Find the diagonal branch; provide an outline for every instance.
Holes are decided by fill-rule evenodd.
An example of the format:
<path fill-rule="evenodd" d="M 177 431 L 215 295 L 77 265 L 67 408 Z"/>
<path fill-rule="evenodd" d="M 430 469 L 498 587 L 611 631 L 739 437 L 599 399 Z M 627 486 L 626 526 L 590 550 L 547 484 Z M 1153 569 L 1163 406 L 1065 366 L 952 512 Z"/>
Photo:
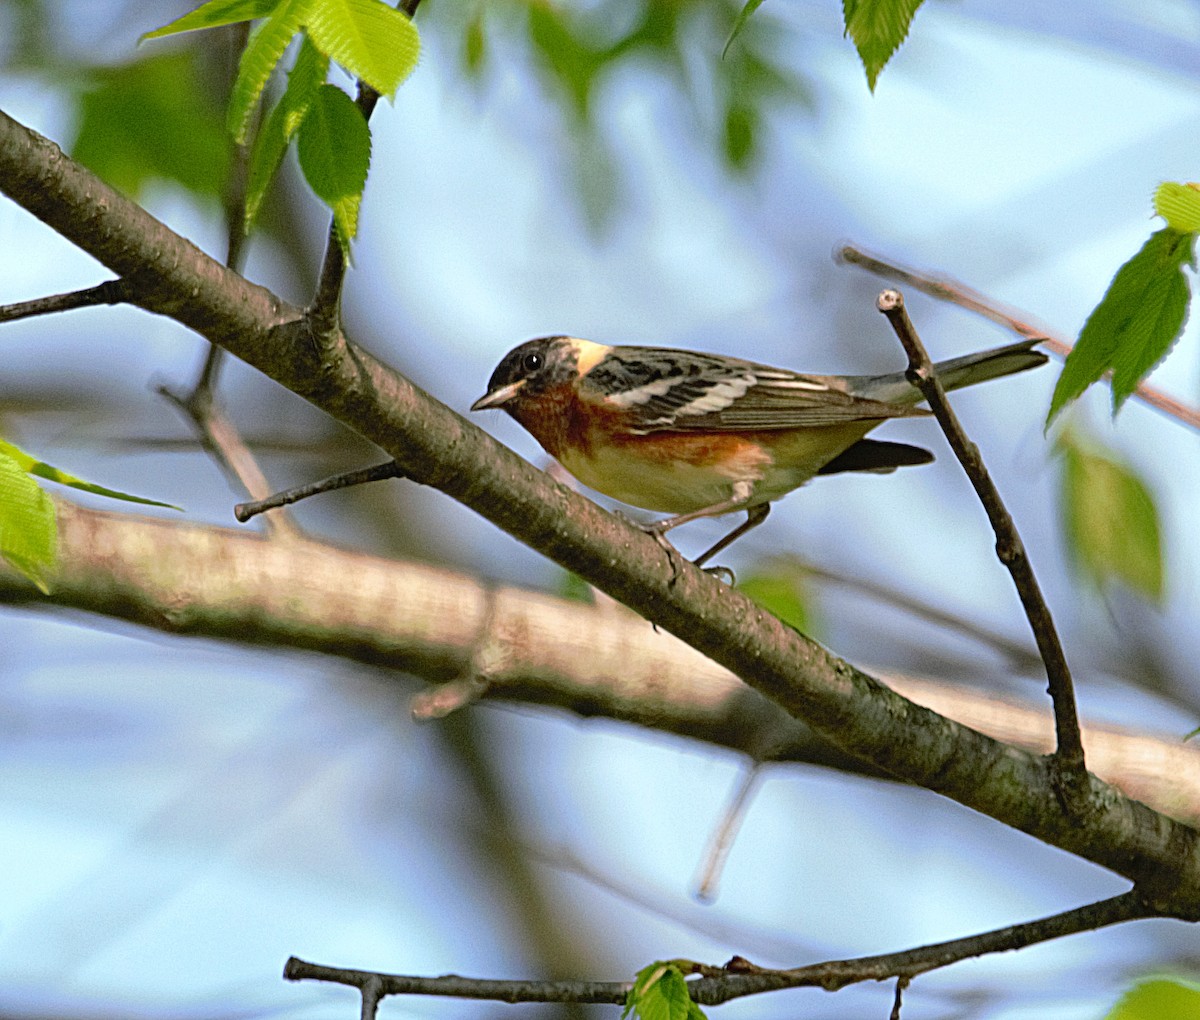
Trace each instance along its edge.
<path fill-rule="evenodd" d="M 855 265 L 879 276 L 895 280 L 935 298 L 958 305 L 1027 338 L 1041 338 L 1045 347 L 1065 359 L 1074 346 L 1059 334 L 1046 329 L 1020 313 L 993 301 L 980 292 L 950 277 L 925 273 L 887 261 L 878 256 L 846 244 L 834 252 L 835 261 Z M 1183 402 L 1144 381 L 1134 391 L 1134 397 L 1200 432 L 1200 410 Z"/>
<path fill-rule="evenodd" d="M 1050 610 L 1042 594 L 1017 528 L 984 464 L 977 446 L 971 442 L 949 403 L 932 362 L 909 317 L 900 292 L 887 289 L 880 294 L 877 305 L 893 327 L 909 358 L 908 379 L 919 388 L 942 428 L 949 443 L 979 497 L 996 536 L 996 554 L 1011 575 L 1045 665 L 1056 722 L 1057 745 L 1054 757 L 1056 784 L 1065 807 L 1074 814 L 1085 808 L 1086 772 L 1072 677 Z"/>
<path fill-rule="evenodd" d="M 105 281 L 95 286 L 74 291 L 0 306 L 0 323 L 87 307 L 118 304 L 128 300 L 128 292 L 124 281 L 119 279 Z"/>
<path fill-rule="evenodd" d="M 307 339 L 301 311 L 226 269 L 65 156 L 58 147 L 0 112 L 0 190 L 136 287 L 136 304 L 193 328 L 377 444 L 416 482 L 434 487 L 688 643 L 838 744 L 847 753 L 1128 877 L 1166 913 L 1200 918 L 1200 834 L 1124 796 L 1090 775 L 1088 796 L 1095 808 L 1085 820 L 1064 816 L 1048 763 L 937 715 L 911 702 L 770 615 L 746 597 L 687 564 L 672 563 L 655 540 L 549 478 L 341 335 L 321 353 Z"/>

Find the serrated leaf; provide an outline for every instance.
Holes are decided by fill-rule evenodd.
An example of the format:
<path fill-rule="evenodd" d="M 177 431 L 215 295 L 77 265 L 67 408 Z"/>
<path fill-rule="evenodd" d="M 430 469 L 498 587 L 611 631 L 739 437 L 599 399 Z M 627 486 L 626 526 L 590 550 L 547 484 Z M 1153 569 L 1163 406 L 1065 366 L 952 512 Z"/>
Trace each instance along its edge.
<path fill-rule="evenodd" d="M 238 73 L 231 93 L 228 117 L 228 129 L 239 144 L 245 144 L 252 117 L 266 84 L 292 39 L 301 28 L 310 9 L 318 0 L 282 0 L 269 18 L 253 31 L 240 59 Z"/>
<path fill-rule="evenodd" d="M 400 84 L 416 68 L 421 43 L 416 27 L 404 13 L 378 0 L 316 0 L 306 19 L 305 27 L 317 48 L 384 96 L 392 96 Z"/>
<path fill-rule="evenodd" d="M 231 151 L 219 105 L 212 100 L 200 71 L 195 47 L 175 51 L 155 53 L 128 65 L 93 72 L 91 85 L 81 94 L 79 130 L 71 150 L 73 157 L 126 194 L 136 197 L 146 183 L 153 180 L 174 180 L 197 194 L 220 196 L 223 189 Z"/>
<path fill-rule="evenodd" d="M 1154 206 L 1156 213 L 1167 221 L 1168 226 L 1175 230 L 1186 233 L 1200 231 L 1200 183 L 1192 182 L 1188 183 L 1166 182 L 1157 187 L 1154 197 Z"/>
<path fill-rule="evenodd" d="M 1047 419 L 1047 427 L 1065 405 L 1076 398 L 1110 368 L 1113 372 L 1113 397 L 1114 415 L 1141 380 L 1166 354 L 1181 333 L 1188 314 L 1190 291 L 1182 267 L 1193 262 L 1194 235 L 1182 234 L 1168 227 L 1152 234 L 1140 251 L 1118 270 L 1104 296 L 1088 318 L 1056 384 Z"/>
<path fill-rule="evenodd" d="M 845 32 L 853 39 L 867 75 L 869 87 L 873 93 L 880 72 L 906 38 L 913 18 L 924 0 L 843 0 Z"/>
<path fill-rule="evenodd" d="M 1200 1015 L 1200 985 L 1162 978 L 1141 982 L 1124 994 L 1104 1020 L 1193 1020 Z"/>
<path fill-rule="evenodd" d="M 1073 563 L 1085 578 L 1101 590 L 1117 580 L 1155 602 L 1161 602 L 1164 592 L 1164 565 L 1159 517 L 1150 489 L 1130 468 L 1113 456 L 1081 443 L 1074 434 L 1066 430 L 1056 443 L 1062 455 L 1061 494 L 1067 549 Z"/>
<path fill-rule="evenodd" d="M 57 562 L 57 521 L 53 502 L 20 464 L 6 453 L 0 452 L 0 556 L 36 584 L 43 593 L 49 594 L 47 578 Z"/>
<path fill-rule="evenodd" d="M 722 50 L 722 59 L 724 59 L 732 43 L 742 32 L 752 15 L 761 5 L 764 0 L 747 0 L 736 19 Z"/>
<path fill-rule="evenodd" d="M 288 144 L 299 128 L 319 87 L 323 84 L 328 73 L 329 58 L 319 52 L 306 35 L 288 78 L 287 87 L 256 138 L 248 176 L 244 223 L 245 231 L 249 232 L 286 150 Z"/>
<path fill-rule="evenodd" d="M 643 1020 L 689 1020 L 693 1004 L 688 991 L 685 978 L 677 967 L 668 964 L 656 969 L 656 978 L 645 983 L 633 1006 L 634 1012 Z"/>
<path fill-rule="evenodd" d="M 349 254 L 349 243 L 356 233 L 358 210 L 369 167 L 371 146 L 369 128 L 361 111 L 345 92 L 332 85 L 322 85 L 317 91 L 297 134 L 297 149 L 301 167 L 312 189 L 332 210 L 344 253 Z"/>
<path fill-rule="evenodd" d="M 157 29 L 142 35 L 139 42 L 190 31 L 210 28 L 252 20 L 268 16 L 282 0 L 211 0 L 200 7 Z"/>
<path fill-rule="evenodd" d="M 64 485 L 74 489 L 123 501 L 178 510 L 182 508 L 167 503 L 126 493 L 89 482 L 38 459 L 6 441 L 0 439 L 0 454 L 15 463 L 24 471 L 32 475 Z"/>

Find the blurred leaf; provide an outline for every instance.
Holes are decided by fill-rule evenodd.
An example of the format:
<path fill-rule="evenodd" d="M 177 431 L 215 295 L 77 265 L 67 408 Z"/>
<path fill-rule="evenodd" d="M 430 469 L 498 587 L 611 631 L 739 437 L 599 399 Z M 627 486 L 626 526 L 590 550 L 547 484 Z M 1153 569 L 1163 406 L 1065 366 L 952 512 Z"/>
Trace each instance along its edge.
<path fill-rule="evenodd" d="M 417 29 L 407 15 L 379 0 L 313 0 L 304 21 L 304 26 L 317 48 L 384 96 L 392 96 L 400 84 L 417 65 L 420 47 Z"/>
<path fill-rule="evenodd" d="M 329 67 L 329 58 L 319 52 L 306 36 L 288 78 L 287 87 L 256 138 L 248 176 L 245 215 L 245 230 L 249 232 L 291 139 L 299 128 L 319 87 L 324 83 Z"/>
<path fill-rule="evenodd" d="M 560 597 L 569 600 L 592 605 L 595 601 L 594 590 L 588 583 L 572 571 L 564 569 L 561 574 L 557 592 Z"/>
<path fill-rule="evenodd" d="M 82 95 L 80 129 L 71 151 L 74 158 L 124 193 L 136 197 L 147 182 L 158 179 L 174 180 L 197 194 L 220 195 L 229 163 L 230 147 L 222 121 L 220 107 L 209 97 L 209 85 L 202 77 L 195 50 L 189 49 L 175 52 L 160 53 L 127 65 L 95 72 L 93 85 Z"/>
<path fill-rule="evenodd" d="M 1125 993 L 1120 1000 L 1104 1020 L 1194 1020 L 1200 1016 L 1200 986 L 1171 979 L 1152 979 L 1140 983 Z"/>
<path fill-rule="evenodd" d="M 1071 559 L 1087 580 L 1102 590 L 1113 581 L 1120 581 L 1153 601 L 1161 602 L 1164 592 L 1164 572 L 1159 517 L 1149 488 L 1126 466 L 1113 457 L 1081 444 L 1071 431 L 1064 431 L 1055 445 L 1062 456 L 1061 494 L 1067 546 Z"/>
<path fill-rule="evenodd" d="M 704 1020 L 705 1014 L 689 995 L 685 978 L 677 965 L 673 962 L 659 961 L 639 971 L 634 986 L 628 994 L 621 1019 L 634 1015 L 644 1020 Z"/>
<path fill-rule="evenodd" d="M 332 210 L 343 252 L 348 257 L 351 241 L 356 232 L 358 211 L 369 168 L 371 145 L 369 129 L 361 110 L 347 94 L 335 86 L 326 84 L 319 87 L 297 134 L 298 153 L 301 167 L 312 189 Z"/>
<path fill-rule="evenodd" d="M 486 38 L 484 28 L 484 6 L 480 4 L 468 22 L 464 39 L 463 58 L 466 71 L 472 77 L 478 77 L 483 68 L 486 57 Z"/>
<path fill-rule="evenodd" d="M 1174 182 L 1165 182 L 1156 189 L 1154 200 L 1155 212 L 1164 219 L 1172 229 L 1185 233 L 1200 231 L 1200 183 L 1193 182 L 1185 184 Z"/>
<path fill-rule="evenodd" d="M 1112 373 L 1114 415 L 1140 381 L 1166 354 L 1181 333 L 1188 313 L 1191 292 L 1182 270 L 1185 265 L 1194 265 L 1194 235 L 1181 233 L 1168 227 L 1153 233 L 1141 250 L 1118 270 L 1102 300 L 1088 318 L 1056 384 L 1047 421 L 1047 426 L 1062 408 L 1110 369 Z"/>
<path fill-rule="evenodd" d="M 529 7 L 530 37 L 536 48 L 543 64 L 565 88 L 572 101 L 575 113 L 582 119 L 587 117 L 591 89 L 600 69 L 612 59 L 602 48 L 588 44 L 583 36 L 576 33 L 567 20 L 566 12 L 551 4 L 535 3 Z"/>
<path fill-rule="evenodd" d="M 803 572 L 784 559 L 738 581 L 738 589 L 785 623 L 802 632 L 807 633 L 812 622 Z"/>
<path fill-rule="evenodd" d="M 0 454 L 15 463 L 25 472 L 69 487 L 74 489 L 123 501 L 180 510 L 181 508 L 168 503 L 133 495 L 85 481 L 71 474 L 44 462 L 21 450 L 12 444 L 0 439 Z"/>
<path fill-rule="evenodd" d="M 747 0 L 738 15 L 722 50 L 721 59 L 725 58 L 731 45 L 745 27 L 751 16 L 762 4 L 763 0 Z"/>
<path fill-rule="evenodd" d="M 159 38 L 184 32 L 221 26 L 268 16 L 282 0 L 211 0 L 209 2 L 170 23 L 143 35 L 140 41 Z"/>
<path fill-rule="evenodd" d="M 734 101 L 727 106 L 725 117 L 724 140 L 725 156 L 732 167 L 743 170 L 751 163 L 756 152 L 756 132 L 758 125 L 757 112 L 751 107 Z"/>
<path fill-rule="evenodd" d="M 843 0 L 845 31 L 854 41 L 867 75 L 869 87 L 873 93 L 880 72 L 906 38 L 913 18 L 924 0 Z"/>
<path fill-rule="evenodd" d="M 282 0 L 269 18 L 253 31 L 240 59 L 238 73 L 231 94 L 228 115 L 228 129 L 240 145 L 245 143 L 254 111 L 271 74 L 317 0 Z"/>
<path fill-rule="evenodd" d="M 57 560 L 57 525 L 54 503 L 19 463 L 6 453 L 0 451 L 0 556 L 36 584 L 43 593 L 50 594 L 46 576 L 53 570 Z"/>

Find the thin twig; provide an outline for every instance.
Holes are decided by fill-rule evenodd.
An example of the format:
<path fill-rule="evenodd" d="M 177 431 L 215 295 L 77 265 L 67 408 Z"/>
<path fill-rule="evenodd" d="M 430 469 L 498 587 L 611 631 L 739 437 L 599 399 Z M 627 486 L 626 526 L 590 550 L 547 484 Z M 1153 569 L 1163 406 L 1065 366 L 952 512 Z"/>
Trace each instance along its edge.
<path fill-rule="evenodd" d="M 87 307 L 118 304 L 128 300 L 128 289 L 123 279 L 112 279 L 91 287 L 65 293 L 0 306 L 0 323 Z"/>
<path fill-rule="evenodd" d="M 738 956 L 723 967 L 695 965 L 695 972 L 703 976 L 687 984 L 692 999 L 702 1005 L 718 1005 L 738 998 L 791 988 L 821 987 L 831 992 L 855 983 L 913 977 L 969 958 L 1021 948 L 1073 934 L 1158 915 L 1135 890 L 1062 913 L 968 937 L 889 954 L 834 961 L 783 970 L 761 968 Z M 511 980 L 477 979 L 453 975 L 428 977 L 388 974 L 331 967 L 290 957 L 284 968 L 286 981 L 319 980 L 361 989 L 378 981 L 379 995 L 424 995 L 508 1002 L 556 1002 L 622 1004 L 633 983 L 629 982 Z"/>
<path fill-rule="evenodd" d="M 932 410 L 985 509 L 995 534 L 997 556 L 1010 572 L 1045 665 L 1055 716 L 1057 745 L 1051 761 L 1055 768 L 1056 789 L 1067 810 L 1081 810 L 1080 798 L 1088 784 L 1072 679 L 1059 636 L 1013 519 L 985 467 L 980 452 L 966 434 L 950 405 L 932 362 L 905 309 L 902 295 L 896 290 L 884 290 L 876 303 L 895 331 L 909 358 L 908 379 L 919 389 Z"/>
<path fill-rule="evenodd" d="M 754 760 L 739 779 L 734 793 L 727 805 L 721 820 L 711 837 L 695 892 L 696 897 L 703 902 L 712 902 L 716 897 L 718 884 L 734 842 L 744 820 L 747 809 L 763 775 L 763 762 Z"/>
<path fill-rule="evenodd" d="M 878 256 L 846 244 L 833 253 L 836 261 L 855 265 L 884 278 L 896 280 L 937 299 L 955 304 L 1028 338 L 1040 338 L 1047 349 L 1064 358 L 1072 351 L 1073 345 L 1058 334 L 1033 321 L 1019 312 L 991 300 L 978 291 L 950 277 L 928 274 L 887 261 Z M 1149 384 L 1140 383 L 1132 396 L 1200 432 L 1200 410 L 1187 404 Z"/>
<path fill-rule="evenodd" d="M 889 1020 L 901 1020 L 901 1012 L 903 993 L 910 983 L 910 979 L 905 977 L 899 977 L 896 981 L 894 1000 Z"/>
<path fill-rule="evenodd" d="M 235 517 L 240 522 L 244 523 L 265 511 L 292 504 L 315 495 L 343 488 L 391 478 L 402 477 L 402 472 L 394 460 L 343 473 L 276 493 L 272 495 L 238 504 L 234 508 Z"/>

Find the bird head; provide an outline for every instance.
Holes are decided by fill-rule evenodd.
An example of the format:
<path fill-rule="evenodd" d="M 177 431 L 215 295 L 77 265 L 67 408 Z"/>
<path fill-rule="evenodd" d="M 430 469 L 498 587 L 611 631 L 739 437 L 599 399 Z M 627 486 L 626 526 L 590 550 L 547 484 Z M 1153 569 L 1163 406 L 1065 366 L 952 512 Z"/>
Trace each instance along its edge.
<path fill-rule="evenodd" d="M 495 408 L 505 409 L 512 413 L 514 406 L 523 400 L 536 398 L 550 389 L 571 382 L 579 373 L 581 345 L 588 343 L 567 336 L 557 335 L 530 340 L 511 350 L 500 362 L 490 378 L 486 393 L 472 404 L 471 411 Z"/>

